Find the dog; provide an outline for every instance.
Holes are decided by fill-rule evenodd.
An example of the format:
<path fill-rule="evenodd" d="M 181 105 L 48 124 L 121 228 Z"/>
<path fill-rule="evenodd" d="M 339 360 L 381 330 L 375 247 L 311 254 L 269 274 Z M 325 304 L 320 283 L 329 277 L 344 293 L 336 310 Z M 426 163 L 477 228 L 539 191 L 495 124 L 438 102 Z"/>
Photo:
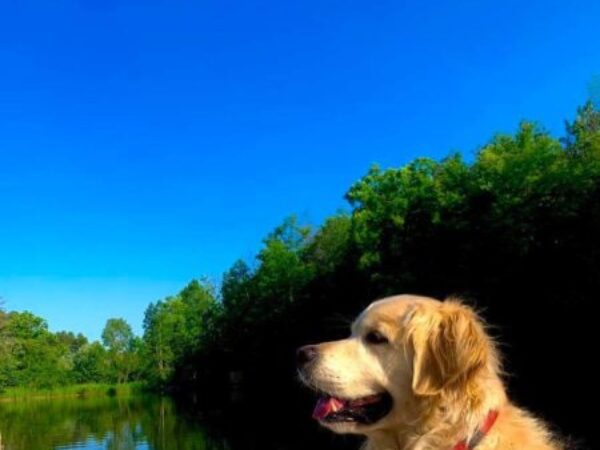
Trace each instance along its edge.
<path fill-rule="evenodd" d="M 376 301 L 360 314 L 352 326 L 350 338 L 337 341 L 305 346 L 297 350 L 298 370 L 301 381 L 320 395 L 312 416 L 320 423 L 335 432 L 366 435 L 365 450 L 500 450 L 556 450 L 565 448 L 542 422 L 510 402 L 503 383 L 499 353 L 496 344 L 487 333 L 483 322 L 473 309 L 456 299 L 449 299 L 443 302 L 430 298 L 410 295 L 400 295 Z"/>

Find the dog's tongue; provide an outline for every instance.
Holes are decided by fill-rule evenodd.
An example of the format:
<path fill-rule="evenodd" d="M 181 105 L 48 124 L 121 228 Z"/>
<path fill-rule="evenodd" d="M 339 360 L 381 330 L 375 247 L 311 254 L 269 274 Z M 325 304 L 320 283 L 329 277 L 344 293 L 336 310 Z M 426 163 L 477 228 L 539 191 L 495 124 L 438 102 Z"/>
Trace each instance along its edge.
<path fill-rule="evenodd" d="M 318 401 L 313 412 L 312 417 L 317 420 L 322 420 L 332 413 L 343 409 L 345 402 L 339 399 L 332 397 L 321 397 Z"/>

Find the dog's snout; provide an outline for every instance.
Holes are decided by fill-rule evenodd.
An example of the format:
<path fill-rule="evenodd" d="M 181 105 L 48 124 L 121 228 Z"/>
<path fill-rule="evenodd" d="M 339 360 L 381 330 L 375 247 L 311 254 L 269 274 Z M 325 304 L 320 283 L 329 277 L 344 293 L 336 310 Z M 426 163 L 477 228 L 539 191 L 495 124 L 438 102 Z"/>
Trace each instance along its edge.
<path fill-rule="evenodd" d="M 311 345 L 307 345 L 302 347 L 297 350 L 297 363 L 299 367 L 301 367 L 316 359 L 318 355 L 318 350 L 316 346 Z"/>

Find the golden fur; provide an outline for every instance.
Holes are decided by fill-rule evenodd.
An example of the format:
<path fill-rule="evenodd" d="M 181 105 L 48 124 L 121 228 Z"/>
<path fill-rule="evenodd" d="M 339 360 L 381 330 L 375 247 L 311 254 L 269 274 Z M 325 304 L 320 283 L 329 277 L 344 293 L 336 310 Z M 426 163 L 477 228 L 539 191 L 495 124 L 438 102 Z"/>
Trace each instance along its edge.
<path fill-rule="evenodd" d="M 350 338 L 318 345 L 319 358 L 309 370 L 301 375 L 305 382 L 318 390 L 340 398 L 357 398 L 387 391 L 394 400 L 393 408 L 387 416 L 370 426 L 353 423 L 322 423 L 338 433 L 358 433 L 366 436 L 365 450 L 451 450 L 457 442 L 474 435 L 491 409 L 499 412 L 497 421 L 478 446 L 476 450 L 555 450 L 563 448 L 550 434 L 544 424 L 510 402 L 507 398 L 502 379 L 498 352 L 493 340 L 489 337 L 481 320 L 472 309 L 453 299 L 442 302 L 424 297 L 402 295 L 377 301 L 369 306 L 354 322 Z M 365 335 L 374 330 L 385 336 L 390 342 L 383 345 L 371 345 L 365 341 Z"/>

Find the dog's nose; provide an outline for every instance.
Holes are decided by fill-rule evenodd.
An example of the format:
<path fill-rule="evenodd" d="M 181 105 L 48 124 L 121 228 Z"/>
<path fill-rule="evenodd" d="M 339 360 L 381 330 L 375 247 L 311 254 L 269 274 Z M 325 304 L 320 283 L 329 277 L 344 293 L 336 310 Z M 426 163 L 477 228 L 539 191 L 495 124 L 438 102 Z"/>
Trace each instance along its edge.
<path fill-rule="evenodd" d="M 302 347 L 297 350 L 297 363 L 299 367 L 301 367 L 314 360 L 318 355 L 318 351 L 316 346 L 308 345 Z"/>

